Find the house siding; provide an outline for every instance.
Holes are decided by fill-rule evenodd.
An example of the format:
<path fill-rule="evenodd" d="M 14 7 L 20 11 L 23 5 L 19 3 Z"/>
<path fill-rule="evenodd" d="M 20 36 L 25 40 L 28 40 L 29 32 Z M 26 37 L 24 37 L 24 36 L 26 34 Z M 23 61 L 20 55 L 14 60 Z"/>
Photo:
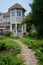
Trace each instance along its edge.
<path fill-rule="evenodd" d="M 10 11 L 9 14 L 7 13 L 6 12 L 4 18 L 2 13 L 0 16 L 0 28 L 2 26 L 7 27 L 5 26 L 9 26 L 10 31 L 12 31 L 15 35 L 16 33 L 16 36 L 20 34 L 22 35 L 22 34 L 26 33 L 26 25 L 21 26 L 21 32 L 18 33 L 18 31 L 17 27 L 19 23 L 20 25 L 23 18 L 25 15 L 23 14 L 23 10 L 19 9 L 14 9 Z M 21 12 L 21 16 L 17 16 L 17 11 L 20 11 Z M 13 23 L 15 25 L 16 26 L 12 27 Z M 14 15 L 12 15 L 12 12 L 14 12 Z M 1 20 L 2 18 L 2 22 Z M 24 30 L 23 28 L 24 26 Z M 24 11 L 24 13 L 25 13 L 25 12 Z M 6 17 L 6 15 L 7 15 L 7 16 Z M 13 29 L 12 30 L 12 28 L 13 28 Z M 15 31 L 15 32 L 14 33 L 14 31 Z"/>

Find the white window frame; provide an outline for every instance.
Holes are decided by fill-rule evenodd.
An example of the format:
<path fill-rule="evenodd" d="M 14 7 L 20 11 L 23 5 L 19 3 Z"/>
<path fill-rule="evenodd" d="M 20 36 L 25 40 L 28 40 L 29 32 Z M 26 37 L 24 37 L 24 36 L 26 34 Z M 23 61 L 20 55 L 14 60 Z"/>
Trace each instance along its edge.
<path fill-rule="evenodd" d="M 12 16 L 15 16 L 15 12 L 12 12 Z"/>
<path fill-rule="evenodd" d="M 21 16 L 21 11 L 17 10 L 17 16 Z"/>

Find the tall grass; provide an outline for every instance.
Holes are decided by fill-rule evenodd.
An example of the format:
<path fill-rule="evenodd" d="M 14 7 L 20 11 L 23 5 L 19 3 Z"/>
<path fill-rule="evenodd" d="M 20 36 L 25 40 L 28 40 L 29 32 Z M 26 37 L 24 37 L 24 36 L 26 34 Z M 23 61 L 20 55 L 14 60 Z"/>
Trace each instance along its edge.
<path fill-rule="evenodd" d="M 24 42 L 24 45 L 25 43 L 28 47 L 29 48 L 33 50 L 34 52 L 35 50 L 35 54 L 36 56 L 39 61 L 38 65 L 43 65 L 43 38 L 42 40 L 31 38 L 21 38 L 22 42 Z"/>
<path fill-rule="evenodd" d="M 24 65 L 24 61 L 22 57 L 20 56 L 19 56 L 21 52 L 21 48 L 20 45 L 13 41 L 12 40 L 4 39 L 5 40 L 0 40 L 0 65 Z"/>

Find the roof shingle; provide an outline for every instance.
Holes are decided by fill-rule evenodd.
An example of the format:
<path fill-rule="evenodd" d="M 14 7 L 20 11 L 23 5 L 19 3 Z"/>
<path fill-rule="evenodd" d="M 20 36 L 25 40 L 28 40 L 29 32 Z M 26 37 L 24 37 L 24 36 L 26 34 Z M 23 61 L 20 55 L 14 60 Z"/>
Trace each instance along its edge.
<path fill-rule="evenodd" d="M 9 12 L 5 12 L 7 13 L 3 13 L 3 17 L 9 17 Z"/>
<path fill-rule="evenodd" d="M 18 9 L 20 9 L 24 11 L 25 13 L 26 10 L 19 4 L 17 3 L 15 4 L 9 8 L 9 10 Z"/>

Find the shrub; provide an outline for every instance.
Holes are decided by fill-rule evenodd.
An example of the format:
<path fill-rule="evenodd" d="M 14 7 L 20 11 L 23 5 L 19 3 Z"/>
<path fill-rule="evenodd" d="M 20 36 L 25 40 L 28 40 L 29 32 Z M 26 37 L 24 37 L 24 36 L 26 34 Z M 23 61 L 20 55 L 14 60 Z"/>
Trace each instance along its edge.
<path fill-rule="evenodd" d="M 38 35 L 38 34 L 37 30 L 30 30 L 30 35 L 33 37 L 37 37 Z"/>
<path fill-rule="evenodd" d="M 30 35 L 30 33 L 28 32 L 22 37 L 29 37 Z"/>
<path fill-rule="evenodd" d="M 18 44 L 12 40 L 9 40 L 5 39 L 7 40 L 3 40 L 1 41 L 0 39 L 0 65 L 24 65 L 24 61 L 22 57 L 20 56 L 21 48 L 19 45 L 20 44 Z M 7 55 L 6 53 L 7 50 Z M 3 54 L 3 52 L 4 52 L 4 53 Z M 9 52 L 11 53 L 8 53 Z"/>
<path fill-rule="evenodd" d="M 11 36 L 13 33 L 11 31 L 7 31 L 3 34 L 6 36 Z"/>
<path fill-rule="evenodd" d="M 0 65 L 24 65 L 23 62 L 25 61 L 23 61 L 22 57 L 17 58 L 17 57 L 9 55 L 8 56 L 0 55 Z"/>
<path fill-rule="evenodd" d="M 0 39 L 0 51 L 2 51 L 12 49 L 12 51 L 13 51 L 15 55 L 20 53 L 21 49 L 21 47 L 17 44 L 16 43 L 16 42 L 11 41 L 13 40 L 3 40 L 1 41 Z"/>

